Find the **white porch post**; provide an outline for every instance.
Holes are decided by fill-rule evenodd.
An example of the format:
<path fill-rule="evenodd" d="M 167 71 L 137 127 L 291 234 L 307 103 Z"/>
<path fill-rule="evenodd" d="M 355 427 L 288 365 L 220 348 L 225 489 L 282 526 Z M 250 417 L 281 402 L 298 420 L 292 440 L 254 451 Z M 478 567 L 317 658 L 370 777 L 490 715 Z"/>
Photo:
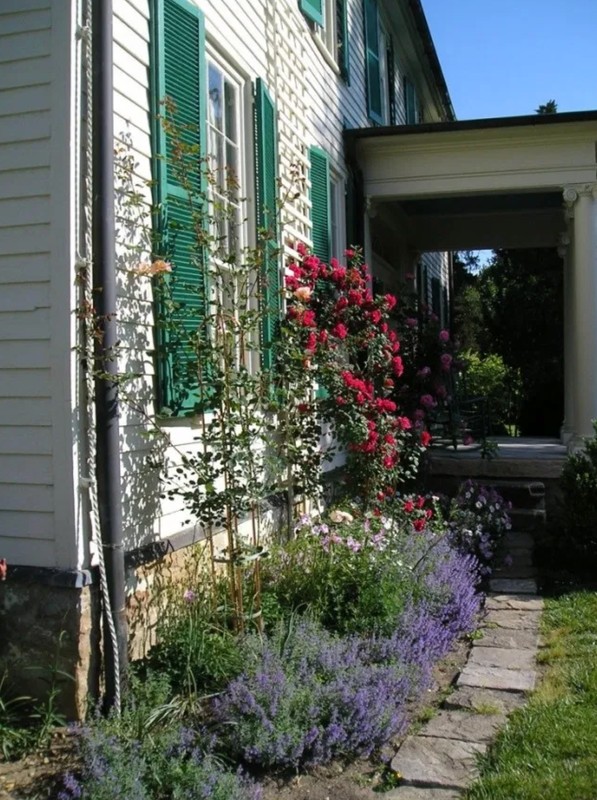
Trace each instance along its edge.
<path fill-rule="evenodd" d="M 584 184 L 567 187 L 564 191 L 564 201 L 573 211 L 573 251 L 570 310 L 572 317 L 569 328 L 572 333 L 572 359 L 571 374 L 567 375 L 572 397 L 572 412 L 573 434 L 569 443 L 571 448 L 581 447 L 583 438 L 593 434 L 592 420 L 597 417 L 597 184 Z"/>
<path fill-rule="evenodd" d="M 376 209 L 372 196 L 366 196 L 365 201 L 364 224 L 364 232 L 363 253 L 364 261 L 372 271 L 373 255 L 373 250 L 371 234 L 371 220 L 376 214 Z"/>
<path fill-rule="evenodd" d="M 560 235 L 558 252 L 563 262 L 563 300 L 564 380 L 564 418 L 561 429 L 561 444 L 568 444 L 573 437 L 575 428 L 574 421 L 574 368 L 573 364 L 574 356 L 573 307 L 573 277 L 574 257 L 572 247 L 571 234 L 565 233 Z M 572 210 L 566 206 L 566 216 L 570 227 L 572 218 Z"/>

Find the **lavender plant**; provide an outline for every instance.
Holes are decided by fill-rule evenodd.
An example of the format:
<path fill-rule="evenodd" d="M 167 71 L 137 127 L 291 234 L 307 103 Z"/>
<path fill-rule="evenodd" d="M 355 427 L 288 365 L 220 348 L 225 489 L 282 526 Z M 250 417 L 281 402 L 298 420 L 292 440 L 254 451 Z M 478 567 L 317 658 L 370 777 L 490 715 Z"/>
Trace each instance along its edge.
<path fill-rule="evenodd" d="M 334 757 L 370 753 L 392 735 L 403 730 L 408 721 L 407 702 L 428 686 L 434 663 L 447 652 L 457 636 L 473 629 L 480 602 L 476 589 L 478 578 L 476 558 L 456 552 L 446 540 L 429 531 L 412 538 L 403 555 L 413 566 L 409 590 L 402 597 L 402 609 L 394 615 L 392 633 L 338 635 L 308 615 L 279 623 L 270 638 L 250 637 L 244 643 L 245 670 L 214 703 L 214 715 L 225 731 L 227 748 L 234 757 L 269 767 L 324 763 Z"/>

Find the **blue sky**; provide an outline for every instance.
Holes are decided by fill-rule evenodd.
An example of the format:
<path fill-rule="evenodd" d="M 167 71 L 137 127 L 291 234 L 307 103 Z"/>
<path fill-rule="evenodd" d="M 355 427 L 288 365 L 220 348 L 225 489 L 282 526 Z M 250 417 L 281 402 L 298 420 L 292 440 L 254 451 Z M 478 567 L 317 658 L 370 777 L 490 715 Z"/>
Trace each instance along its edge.
<path fill-rule="evenodd" d="M 458 119 L 519 115 L 533 113 L 536 107 L 550 99 L 557 100 L 559 112 L 597 109 L 597 0 L 422 0 L 423 5 Z"/>

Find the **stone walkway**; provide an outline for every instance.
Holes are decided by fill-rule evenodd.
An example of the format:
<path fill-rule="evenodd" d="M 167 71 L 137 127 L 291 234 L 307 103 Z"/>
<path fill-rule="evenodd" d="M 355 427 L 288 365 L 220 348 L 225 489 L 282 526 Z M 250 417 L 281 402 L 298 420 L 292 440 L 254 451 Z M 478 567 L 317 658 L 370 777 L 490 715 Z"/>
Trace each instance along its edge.
<path fill-rule="evenodd" d="M 477 777 L 477 757 L 484 753 L 499 729 L 506 724 L 508 713 L 525 703 L 527 692 L 534 690 L 536 679 L 535 661 L 539 642 L 539 623 L 544 601 L 537 595 L 537 587 L 532 566 L 532 536 L 528 533 L 510 533 L 506 544 L 512 554 L 513 563 L 508 572 L 492 579 L 486 601 L 481 630 L 483 635 L 473 643 L 466 666 L 457 680 L 456 690 L 447 698 L 439 712 L 414 735 L 407 737 L 391 762 L 391 768 L 402 776 L 401 786 L 383 795 L 396 800 L 455 800 Z"/>

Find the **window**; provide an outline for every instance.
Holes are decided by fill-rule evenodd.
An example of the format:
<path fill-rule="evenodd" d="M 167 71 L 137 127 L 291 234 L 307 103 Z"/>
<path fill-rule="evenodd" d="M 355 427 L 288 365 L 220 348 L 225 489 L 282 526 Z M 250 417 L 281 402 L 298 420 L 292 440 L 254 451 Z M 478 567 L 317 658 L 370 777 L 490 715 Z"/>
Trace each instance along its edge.
<path fill-rule="evenodd" d="M 365 54 L 366 58 L 365 68 L 366 74 L 368 117 L 377 124 L 395 124 L 395 74 L 394 51 L 392 38 L 386 26 L 380 18 L 377 0 L 365 0 L 364 5 Z"/>
<path fill-rule="evenodd" d="M 157 353 L 159 404 L 173 415 L 188 415 L 204 409 L 209 402 L 207 367 L 200 363 L 192 339 L 210 336 L 208 325 L 210 303 L 234 305 L 235 287 L 231 271 L 227 277 L 224 260 L 218 262 L 218 282 L 209 263 L 210 253 L 198 244 L 198 227 L 203 225 L 205 203 L 219 207 L 211 230 L 224 253 L 248 243 L 242 197 L 250 195 L 243 149 L 249 107 L 243 79 L 221 58 L 206 52 L 203 13 L 185 0 L 152 0 L 151 98 L 152 144 L 158 251 L 176 267 L 168 280 L 168 303 L 158 298 L 157 314 L 169 323 L 158 327 Z M 259 79 L 255 84 L 253 116 L 254 126 L 256 225 L 275 234 L 277 152 L 275 130 L 275 109 L 264 85 Z M 280 289 L 276 241 L 272 237 L 264 247 L 263 274 L 259 276 L 267 306 L 261 336 L 263 367 L 271 365 L 271 348 L 279 317 Z M 184 169 L 176 168 L 177 139 L 189 147 L 184 154 Z M 207 155 L 212 175 L 208 182 L 202 166 Z M 166 115 L 170 124 L 165 127 L 157 117 Z"/>
<path fill-rule="evenodd" d="M 218 229 L 211 230 L 223 250 L 233 250 L 237 244 L 242 246 L 243 242 L 237 242 L 241 226 L 241 215 L 240 200 L 244 195 L 244 166 L 242 162 L 241 139 L 241 121 L 244 117 L 242 83 L 238 76 L 233 75 L 230 69 L 210 56 L 207 63 L 207 92 L 208 102 L 207 125 L 207 153 L 213 180 L 210 189 L 212 203 L 218 210 Z"/>
<path fill-rule="evenodd" d="M 349 78 L 349 55 L 348 22 L 347 10 L 348 0 L 300 0 L 300 9 L 313 25 L 317 36 L 326 50 L 337 65 L 343 78 L 348 82 Z"/>
<path fill-rule="evenodd" d="M 417 95 L 415 86 L 409 78 L 405 76 L 403 81 L 404 87 L 405 120 L 407 125 L 417 124 L 419 120 L 418 103 Z"/>

